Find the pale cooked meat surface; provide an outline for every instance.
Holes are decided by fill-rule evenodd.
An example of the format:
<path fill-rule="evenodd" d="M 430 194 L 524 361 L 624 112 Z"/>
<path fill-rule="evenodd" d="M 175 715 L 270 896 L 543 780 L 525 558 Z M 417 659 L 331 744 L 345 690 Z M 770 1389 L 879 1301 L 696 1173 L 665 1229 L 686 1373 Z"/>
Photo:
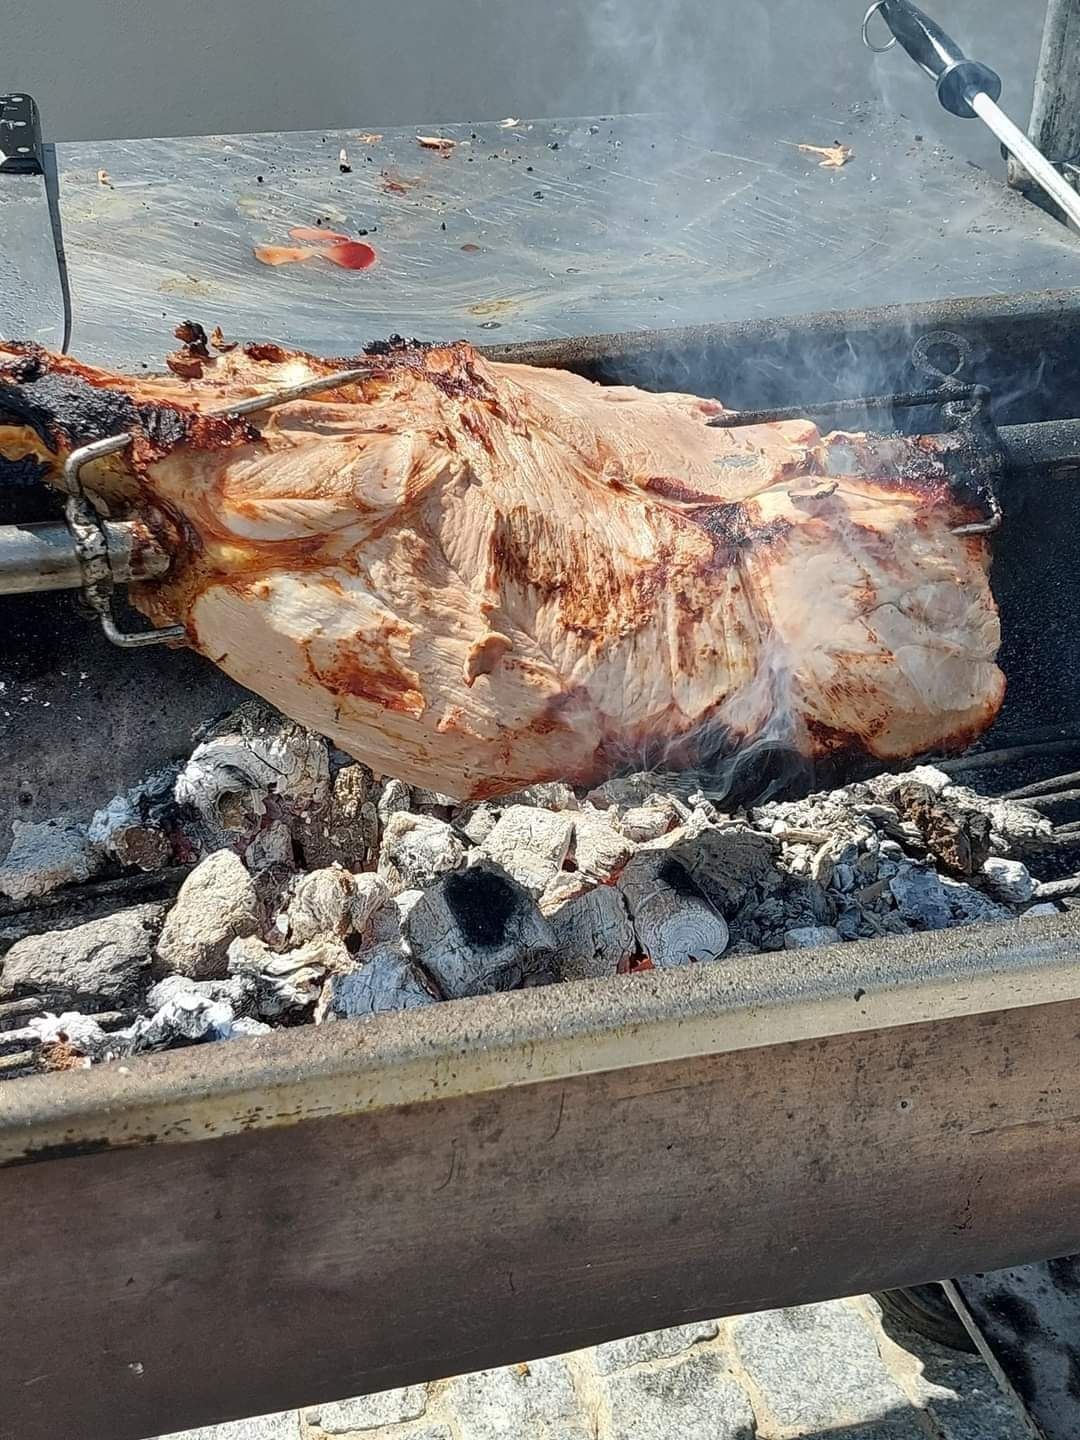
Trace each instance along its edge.
<path fill-rule="evenodd" d="M 839 751 L 890 760 L 963 744 L 991 722 L 1004 692 L 985 540 L 950 533 L 966 513 L 929 458 L 919 481 L 899 478 L 909 445 L 820 433 L 808 420 L 721 430 L 704 423 L 720 406 L 693 396 L 597 386 L 566 372 L 487 362 L 465 344 L 376 355 L 370 380 L 238 421 L 200 419 L 199 413 L 342 365 L 269 346 L 245 347 L 213 359 L 185 354 L 174 361 L 186 375 L 116 377 L 59 357 L 0 351 L 0 455 L 36 455 L 54 468 L 73 445 L 135 424 L 140 440 L 129 452 L 86 469 L 87 488 L 118 515 L 132 505 L 157 511 L 177 558 L 166 579 L 134 590 L 134 602 L 157 623 L 182 622 L 192 645 L 235 679 L 376 769 L 463 799 L 487 796 L 551 777 L 594 782 L 626 762 L 689 764 L 705 749 L 770 734 L 816 759 Z"/>

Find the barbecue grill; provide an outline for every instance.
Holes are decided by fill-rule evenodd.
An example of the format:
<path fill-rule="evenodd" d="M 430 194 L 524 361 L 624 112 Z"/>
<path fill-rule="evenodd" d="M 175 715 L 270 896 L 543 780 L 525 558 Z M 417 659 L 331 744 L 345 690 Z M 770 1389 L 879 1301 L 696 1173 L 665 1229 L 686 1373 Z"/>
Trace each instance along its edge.
<path fill-rule="evenodd" d="M 1031 1262 L 1080 1250 L 1075 1037 L 1080 1011 L 1080 911 L 1017 926 L 961 929 L 783 957 L 502 995 L 351 1026 L 286 1033 L 5 1086 L 0 1093 L 0 1203 L 9 1255 L 0 1339 L 9 1386 L 0 1436 L 52 1437 L 60 1408 L 73 1435 L 129 1437 L 548 1353 L 652 1326 Z M 1079 517 L 1080 425 L 1073 377 L 1080 348 L 1080 253 L 1066 231 L 866 106 L 822 123 L 852 143 L 863 162 L 820 180 L 777 142 L 802 138 L 806 119 L 774 114 L 739 157 L 641 120 L 536 123 L 512 139 L 493 125 L 476 130 L 514 178 L 414 153 L 412 135 L 389 136 L 360 193 L 373 204 L 381 171 L 404 161 L 427 177 L 422 201 L 381 192 L 384 232 L 397 220 L 401 260 L 362 327 L 470 334 L 495 358 L 566 367 L 595 379 L 720 397 L 739 423 L 784 411 L 901 436 L 912 465 L 939 465 L 972 489 L 993 540 L 1008 700 L 979 753 L 946 763 L 994 792 L 1026 790 L 1056 823 L 1031 868 L 1050 880 L 1080 869 L 1080 643 L 1073 536 Z M 251 242 L 286 223 L 288 208 L 343 205 L 342 134 L 60 147 L 78 354 L 123 365 L 157 354 L 180 301 L 207 322 L 280 332 L 314 349 L 355 353 L 358 322 L 338 298 L 291 279 L 274 289 L 248 260 Z M 0 495 L 0 590 L 17 591 L 48 569 L 49 590 L 6 599 L 14 704 L 0 792 L 28 818 L 100 799 L 186 743 L 192 722 L 229 706 L 240 692 L 191 656 L 159 646 L 123 654 L 78 619 L 61 587 L 84 588 L 86 563 L 32 475 L 8 472 Z M 609 203 L 591 167 L 630 172 L 654 146 L 653 173 L 673 165 L 704 254 L 619 258 L 560 303 L 550 267 L 569 277 Z M 880 307 L 850 310 L 850 279 L 786 222 L 793 216 L 883 255 Z M 503 248 L 504 271 L 483 306 L 459 244 L 439 252 L 441 222 L 463 235 L 480 212 Z M 738 289 L 738 227 L 770 215 L 784 264 Z M 125 534 L 107 537 L 117 583 L 168 562 Z M 789 314 L 800 265 L 827 310 Z M 162 298 L 168 317 L 131 309 L 131 285 Z M 911 202 L 901 236 L 886 235 L 890 200 Z M 907 194 L 902 175 L 909 150 L 920 154 L 920 186 Z M 215 236 L 193 259 L 192 215 Z M 527 166 L 535 207 L 515 198 Z M 539 208 L 562 185 L 557 222 Z M 141 203 L 163 220 L 148 240 Z M 619 330 L 646 314 L 663 328 Z M 939 300 L 920 300 L 929 271 Z M 515 336 L 492 345 L 491 322 Z"/>

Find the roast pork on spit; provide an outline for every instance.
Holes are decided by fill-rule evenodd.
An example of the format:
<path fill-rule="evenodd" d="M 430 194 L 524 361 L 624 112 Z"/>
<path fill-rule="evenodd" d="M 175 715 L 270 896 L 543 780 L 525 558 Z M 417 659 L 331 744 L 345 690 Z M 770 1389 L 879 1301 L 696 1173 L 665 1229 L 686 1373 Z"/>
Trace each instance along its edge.
<path fill-rule="evenodd" d="M 53 482 L 72 447 L 124 429 L 136 432 L 132 447 L 83 468 L 85 489 L 110 515 L 143 514 L 175 557 L 167 576 L 132 590 L 134 604 L 157 624 L 182 623 L 189 644 L 238 681 L 378 771 L 466 800 L 553 778 L 593 783 L 624 765 L 684 766 L 765 735 L 813 759 L 854 754 L 888 761 L 963 745 L 990 724 L 1004 694 L 985 537 L 952 533 L 971 517 L 931 456 L 912 472 L 913 443 L 820 432 L 809 420 L 707 429 L 720 405 L 693 396 L 596 385 L 567 372 L 488 362 L 466 344 L 391 347 L 356 361 L 329 361 L 263 344 L 210 356 L 201 343 L 173 358 L 171 375 L 119 376 L 25 346 L 0 349 L 0 456 L 39 459 Z M 241 419 L 210 416 L 239 399 L 362 362 L 371 378 Z"/>

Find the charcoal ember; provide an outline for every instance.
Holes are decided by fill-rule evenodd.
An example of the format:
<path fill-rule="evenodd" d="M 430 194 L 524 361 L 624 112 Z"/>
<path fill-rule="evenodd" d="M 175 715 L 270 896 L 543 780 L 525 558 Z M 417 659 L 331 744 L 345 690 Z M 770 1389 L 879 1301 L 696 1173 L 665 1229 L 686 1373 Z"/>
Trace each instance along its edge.
<path fill-rule="evenodd" d="M 525 805 L 553 811 L 577 811 L 580 807 L 580 802 L 576 793 L 571 786 L 563 782 L 553 781 L 538 783 L 500 798 L 497 803 L 501 810 L 514 805 Z"/>
<path fill-rule="evenodd" d="M 527 977 L 553 970 L 555 938 L 550 925 L 541 914 L 532 895 L 499 866 L 485 859 L 466 869 L 446 874 L 416 902 L 405 918 L 403 929 L 410 954 L 432 977 L 446 998 L 457 998 L 519 987 Z"/>
<path fill-rule="evenodd" d="M 1020 918 L 1025 919 L 1036 919 L 1059 915 L 1060 911 L 1057 906 L 1052 902 L 1047 901 L 1035 903 L 1022 912 Z"/>
<path fill-rule="evenodd" d="M 296 946 L 323 934 L 343 938 L 353 930 L 353 909 L 356 893 L 352 874 L 339 866 L 330 866 L 298 876 L 293 883 L 284 909 L 275 917 L 274 928 L 290 945 Z"/>
<path fill-rule="evenodd" d="M 1053 826 L 1051 819 L 1037 810 L 1021 802 L 982 796 L 968 787 L 950 784 L 942 794 L 946 801 L 969 810 L 980 811 L 989 816 L 991 828 L 991 854 L 1004 857 L 1019 856 L 1032 847 L 1036 848 L 1052 834 Z"/>
<path fill-rule="evenodd" d="M 951 873 L 957 876 L 972 876 L 979 872 L 990 853 L 991 818 L 980 809 L 955 803 L 947 786 L 936 792 L 916 779 L 906 779 L 894 789 L 891 797 L 902 817 L 916 827 L 927 850 Z"/>
<path fill-rule="evenodd" d="M 670 797 L 656 796 L 642 805 L 630 807 L 622 812 L 615 822 L 622 835 L 635 844 L 653 841 L 666 834 L 688 817 L 688 813 L 684 807 L 678 807 Z"/>
<path fill-rule="evenodd" d="M 447 822 L 431 817 L 401 811 L 391 814 L 384 829 L 380 850 L 378 872 L 392 891 L 413 888 L 424 888 L 434 883 L 440 876 L 465 865 L 466 853 L 462 839 Z"/>
<path fill-rule="evenodd" d="M 425 814 L 444 820 L 450 820 L 458 802 L 451 797 L 423 787 L 412 787 L 410 808 L 415 813 Z"/>
<path fill-rule="evenodd" d="M 0 1033 L 0 1059 L 16 1055 L 24 1055 L 28 1052 L 33 1053 L 40 1049 L 42 1043 L 39 1031 L 30 1023 L 17 1029 L 8 1029 Z M 39 1017 L 32 1016 L 31 1021 Z"/>
<path fill-rule="evenodd" d="M 1012 904 L 1023 904 L 1032 898 L 1035 890 L 1035 881 L 1025 865 L 1019 861 L 994 856 L 987 858 L 983 867 L 983 876 L 988 888 L 996 899 Z"/>
<path fill-rule="evenodd" d="M 941 876 L 941 883 L 950 909 L 953 925 L 963 925 L 977 923 L 991 923 L 1013 918 L 1013 912 L 1006 906 L 999 903 L 983 892 L 964 882 L 955 880 L 947 876 Z"/>
<path fill-rule="evenodd" d="M 780 852 L 780 844 L 770 837 L 743 825 L 731 824 L 717 826 L 696 820 L 663 837 L 663 848 L 685 868 L 710 903 L 728 919 L 749 900 L 757 900 L 764 891 L 793 878 L 784 876 L 775 868 Z"/>
<path fill-rule="evenodd" d="M 400 892 L 373 906 L 365 923 L 356 927 L 365 944 L 376 945 L 383 943 L 400 944 L 403 939 L 405 918 L 425 893 L 417 888 Z M 384 897 L 388 894 L 383 886 Z"/>
<path fill-rule="evenodd" d="M 302 819 L 296 833 L 307 867 L 320 869 L 337 862 L 353 872 L 372 869 L 377 860 L 380 822 L 377 801 L 379 789 L 370 770 L 362 764 L 350 763 L 337 769 L 333 776 L 329 795 L 325 804 Z"/>
<path fill-rule="evenodd" d="M 293 1011 L 302 1011 L 315 1004 L 328 975 L 348 972 L 355 962 L 339 937 L 321 935 L 287 952 L 274 951 L 256 935 L 233 940 L 228 949 L 228 966 L 230 975 L 253 981 L 255 992 L 254 1009 L 262 1018 L 275 1018 Z"/>
<path fill-rule="evenodd" d="M 473 806 L 462 807 L 455 815 L 454 822 L 455 828 L 475 845 L 480 846 L 497 824 L 500 812 L 490 802 L 481 802 Z"/>
<path fill-rule="evenodd" d="M 238 856 L 228 850 L 220 850 L 200 862 L 185 880 L 167 917 L 157 944 L 158 973 L 172 971 L 196 979 L 223 978 L 227 972 L 227 949 L 234 939 L 255 934 L 259 928 L 260 906 L 254 883 Z"/>
<path fill-rule="evenodd" d="M 131 907 L 71 928 L 28 936 L 16 942 L 0 961 L 0 994 L 17 996 L 44 992 L 75 1009 L 104 1010 L 134 1002 L 147 978 L 155 939 L 165 907 L 159 903 Z"/>
<path fill-rule="evenodd" d="M 384 830 L 393 815 L 410 811 L 411 805 L 411 791 L 405 783 L 395 778 L 384 778 L 378 785 L 375 796 L 376 809 L 380 830 Z"/>
<path fill-rule="evenodd" d="M 624 895 L 614 886 L 603 885 L 586 891 L 560 905 L 548 917 L 555 936 L 559 979 L 598 978 L 614 974 L 638 953 L 638 941 Z"/>
<path fill-rule="evenodd" d="M 170 765 L 159 770 L 111 801 L 95 813 L 88 828 L 88 836 L 92 843 L 121 865 L 149 872 L 162 868 L 174 857 L 174 849 L 183 849 L 182 828 L 182 811 L 173 797 L 178 766 Z"/>
<path fill-rule="evenodd" d="M 801 926 L 787 930 L 783 936 L 784 949 L 801 949 L 816 948 L 839 943 L 843 938 L 839 929 L 831 926 Z"/>
<path fill-rule="evenodd" d="M 747 940 L 759 950 L 774 951 L 783 949 L 785 933 L 790 929 L 833 924 L 836 917 L 836 907 L 825 888 L 810 878 L 789 875 L 780 870 L 771 869 L 754 889 L 745 892 L 745 897 L 737 909 L 727 915 L 732 936 Z"/>
<path fill-rule="evenodd" d="M 680 809 L 682 819 L 688 818 L 691 809 L 676 796 L 665 790 L 654 772 L 643 771 L 614 778 L 590 790 L 584 799 L 595 808 L 601 810 L 613 809 L 618 812 L 641 806 L 662 798 L 668 800 Z"/>
<path fill-rule="evenodd" d="M 480 848 L 482 854 L 505 870 L 534 897 L 539 897 L 561 869 L 569 851 L 574 832 L 574 817 L 569 813 L 538 809 L 524 805 L 513 805 L 503 810 L 499 820 Z"/>
<path fill-rule="evenodd" d="M 874 920 L 868 923 L 864 912 L 857 906 L 849 906 L 839 913 L 834 927 L 840 939 L 847 941 L 852 941 L 862 937 L 867 930 L 874 925 Z M 787 945 L 787 936 L 785 933 L 785 948 L 792 948 Z"/>
<path fill-rule="evenodd" d="M 263 816 L 298 821 L 325 808 L 330 792 L 329 755 L 325 739 L 288 720 L 262 701 L 252 700 L 208 730 L 177 777 L 174 790 L 176 800 L 196 812 L 206 841 L 207 850 L 229 846 L 242 851 L 263 827 Z"/>
<path fill-rule="evenodd" d="M 685 865 L 671 852 L 639 850 L 624 867 L 616 886 L 625 899 L 637 938 L 639 951 L 659 969 L 718 959 L 730 940 L 728 926 L 717 908 L 706 896 Z"/>
<path fill-rule="evenodd" d="M 589 892 L 597 883 L 582 872 L 564 870 L 557 873 L 538 900 L 539 909 L 545 917 L 549 917 L 563 905 L 569 901 Z"/>
<path fill-rule="evenodd" d="M 288 826 L 281 820 L 275 818 L 258 831 L 244 850 L 243 857 L 246 868 L 254 875 L 276 874 L 284 876 L 296 869 L 293 838 Z"/>
<path fill-rule="evenodd" d="M 953 923 L 951 906 L 940 876 L 930 867 L 908 863 L 900 868 L 888 884 L 900 915 L 914 927 L 923 930 L 945 929 Z"/>
<path fill-rule="evenodd" d="M 47 894 L 61 886 L 85 882 L 101 869 L 103 855 L 92 843 L 85 829 L 71 822 L 55 819 L 38 822 L 24 822 L 16 819 L 12 822 L 13 840 L 0 871 L 0 892 L 16 902 Z"/>
<path fill-rule="evenodd" d="M 327 985 L 327 994 L 322 1007 L 325 1014 L 340 1018 L 359 1018 L 424 1006 L 438 1002 L 441 997 L 434 983 L 415 962 L 391 944 L 380 944 L 365 955 L 361 965 L 348 973 L 333 976 Z"/>

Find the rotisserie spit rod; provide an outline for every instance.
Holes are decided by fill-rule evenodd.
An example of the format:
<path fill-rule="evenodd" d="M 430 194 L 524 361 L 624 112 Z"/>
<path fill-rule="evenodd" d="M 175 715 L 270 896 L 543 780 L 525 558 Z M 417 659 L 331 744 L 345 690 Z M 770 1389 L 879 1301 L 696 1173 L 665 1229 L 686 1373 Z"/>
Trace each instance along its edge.
<path fill-rule="evenodd" d="M 83 584 L 83 572 L 74 538 L 68 526 L 61 522 L 0 526 L 0 595 L 78 588 Z M 103 521 L 109 565 L 115 582 L 124 583 L 159 578 L 169 569 L 170 557 L 140 520 Z"/>
<path fill-rule="evenodd" d="M 962 118 L 979 118 L 1077 227 L 1080 228 L 1080 196 L 1022 131 L 997 105 L 1003 87 L 999 76 L 986 65 L 968 58 L 954 40 L 909 0 L 874 0 L 863 20 L 863 40 L 875 53 L 890 48 L 896 41 L 936 84 L 938 99 L 947 111 Z M 874 15 L 879 13 L 892 34 L 886 45 L 875 45 L 869 38 L 868 27 Z"/>
<path fill-rule="evenodd" d="M 59 521 L 42 523 L 0 526 L 0 595 L 80 588 L 84 576 L 72 530 Z M 997 432 L 1004 454 L 1003 477 L 1080 468 L 1080 419 L 1066 419 L 1000 427 Z M 167 550 L 145 522 L 138 517 L 102 522 L 112 579 L 119 584 L 158 579 L 167 572 L 171 560 Z M 962 480 L 968 442 L 961 431 L 920 437 L 920 453 L 935 452 Z M 814 407 L 798 406 L 764 412 L 742 412 L 739 417 L 744 423 L 804 417 Z"/>

